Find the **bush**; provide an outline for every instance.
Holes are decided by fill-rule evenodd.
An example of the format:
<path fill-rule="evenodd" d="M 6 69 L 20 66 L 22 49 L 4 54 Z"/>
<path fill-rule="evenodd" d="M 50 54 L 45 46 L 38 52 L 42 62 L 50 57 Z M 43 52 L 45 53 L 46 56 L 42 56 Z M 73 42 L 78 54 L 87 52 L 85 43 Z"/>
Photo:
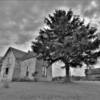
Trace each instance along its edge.
<path fill-rule="evenodd" d="M 23 77 L 25 78 L 22 78 L 18 81 L 23 82 L 32 82 L 33 80 L 27 77 Z"/>
<path fill-rule="evenodd" d="M 16 82 L 32 82 L 33 81 L 37 82 L 39 80 L 35 77 L 32 79 L 31 79 L 27 77 L 24 77 L 22 78 L 17 79 L 19 78 L 13 78 L 13 80 L 11 81 Z"/>
<path fill-rule="evenodd" d="M 7 79 L 2 81 L 3 83 L 3 87 L 6 88 L 10 88 L 10 80 L 9 82 Z"/>

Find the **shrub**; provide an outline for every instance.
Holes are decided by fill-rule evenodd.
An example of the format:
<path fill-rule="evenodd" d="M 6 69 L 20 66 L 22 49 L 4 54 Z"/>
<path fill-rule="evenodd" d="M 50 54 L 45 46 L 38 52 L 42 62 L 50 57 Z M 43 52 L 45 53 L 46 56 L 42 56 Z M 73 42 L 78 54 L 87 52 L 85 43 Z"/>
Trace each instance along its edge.
<path fill-rule="evenodd" d="M 6 79 L 5 79 L 1 82 L 3 82 L 3 87 L 6 88 L 10 88 L 10 81 Z"/>

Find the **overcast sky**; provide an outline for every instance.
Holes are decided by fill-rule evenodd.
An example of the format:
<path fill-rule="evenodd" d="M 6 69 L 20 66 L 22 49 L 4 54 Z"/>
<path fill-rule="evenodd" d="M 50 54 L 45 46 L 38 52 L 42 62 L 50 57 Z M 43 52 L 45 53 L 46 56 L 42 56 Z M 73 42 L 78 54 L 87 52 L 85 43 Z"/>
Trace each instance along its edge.
<path fill-rule="evenodd" d="M 31 42 L 35 37 L 36 37 L 38 33 L 40 28 L 42 27 L 44 23 L 43 24 L 44 17 L 45 17 L 50 13 L 51 13 L 56 9 L 64 9 L 69 10 L 67 9 L 72 8 L 75 12 L 76 13 L 80 14 L 81 16 L 85 17 L 86 21 L 86 22 L 90 21 L 95 25 L 98 27 L 100 23 L 100 0 L 0 0 L 0 55 L 3 56 L 6 50 L 9 46 L 13 46 L 19 49 L 25 50 L 26 52 L 29 48 L 30 50 Z"/>

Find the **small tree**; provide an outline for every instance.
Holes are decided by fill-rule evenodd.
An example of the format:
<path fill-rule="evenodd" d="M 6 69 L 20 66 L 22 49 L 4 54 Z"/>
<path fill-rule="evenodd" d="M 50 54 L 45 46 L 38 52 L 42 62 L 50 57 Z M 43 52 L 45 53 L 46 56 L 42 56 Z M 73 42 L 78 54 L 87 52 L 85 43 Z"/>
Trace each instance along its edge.
<path fill-rule="evenodd" d="M 35 53 L 36 52 L 38 56 L 38 57 L 43 59 L 44 60 L 48 62 L 48 65 L 50 65 L 55 62 L 60 60 L 66 65 L 62 67 L 65 68 L 66 72 L 66 79 L 67 81 L 70 80 L 69 75 L 69 71 L 70 67 L 75 67 L 79 66 L 81 67 L 83 63 L 87 64 L 88 65 L 95 64 L 97 60 L 97 59 L 100 55 L 100 48 L 99 50 L 100 41 L 96 32 L 97 29 L 94 27 L 90 26 L 90 24 L 85 25 L 83 20 L 80 19 L 80 16 L 76 15 L 74 15 L 72 10 L 70 10 L 67 12 L 63 10 L 56 10 L 51 16 L 49 13 L 49 17 L 44 19 L 44 21 L 47 26 L 47 28 L 44 28 L 40 30 L 39 35 L 36 39 L 37 40 L 33 41 L 32 47 Z"/>

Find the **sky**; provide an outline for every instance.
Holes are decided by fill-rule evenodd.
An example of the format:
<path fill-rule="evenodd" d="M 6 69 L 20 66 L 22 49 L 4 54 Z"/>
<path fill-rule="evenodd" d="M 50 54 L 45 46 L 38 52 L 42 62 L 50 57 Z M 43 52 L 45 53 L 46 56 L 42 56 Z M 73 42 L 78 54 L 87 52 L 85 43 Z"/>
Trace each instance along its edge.
<path fill-rule="evenodd" d="M 65 70 L 66 69 L 62 69 L 61 66 L 64 66 L 64 63 L 60 61 L 57 62 L 56 61 L 53 65 L 52 63 L 52 76 L 54 77 L 61 76 L 65 76 L 66 75 Z M 85 72 L 86 66 L 85 63 L 82 67 L 72 68 L 70 66 L 70 75 L 73 76 L 85 76 Z M 100 64 L 100 63 L 99 62 L 99 64 Z M 97 66 L 97 65 L 96 64 L 96 66 Z"/>
<path fill-rule="evenodd" d="M 100 0 L 0 0 L 0 56 L 3 56 L 9 46 L 15 47 L 22 50 L 26 51 L 31 49 L 31 41 L 35 39 L 35 38 L 38 34 L 40 29 L 44 26 L 44 18 L 48 16 L 48 14 L 52 13 L 55 9 L 63 9 L 67 11 L 67 10 L 71 8 L 73 9 L 75 14 L 78 14 L 85 18 L 85 22 L 87 23 L 90 22 L 97 27 L 99 31 L 100 19 Z"/>
<path fill-rule="evenodd" d="M 48 14 L 52 14 L 53 13 L 55 9 L 62 9 L 67 11 L 71 8 L 74 12 L 75 14 L 79 14 L 81 17 L 85 19 L 85 23 L 91 22 L 90 23 L 98 28 L 98 32 L 100 32 L 100 27 L 99 29 L 100 23 L 100 0 L 0 0 L 0 56 L 4 56 L 4 55 L 8 48 L 9 47 L 11 46 L 21 50 L 26 51 L 31 50 L 32 41 L 35 39 L 38 34 L 40 29 L 44 27 L 44 18 L 48 16 Z M 65 74 L 63 69 L 62 71 L 58 68 L 59 64 L 60 63 L 54 63 L 56 64 L 53 66 L 57 66 L 54 76 L 56 76 L 56 73 L 59 73 L 63 75 Z M 80 72 L 83 76 L 82 72 L 83 74 L 84 70 L 79 68 L 78 70 L 73 69 L 72 71 L 76 73 L 78 74 L 76 75 L 80 75 Z M 99 66 L 99 65 L 100 64 L 96 65 Z"/>

